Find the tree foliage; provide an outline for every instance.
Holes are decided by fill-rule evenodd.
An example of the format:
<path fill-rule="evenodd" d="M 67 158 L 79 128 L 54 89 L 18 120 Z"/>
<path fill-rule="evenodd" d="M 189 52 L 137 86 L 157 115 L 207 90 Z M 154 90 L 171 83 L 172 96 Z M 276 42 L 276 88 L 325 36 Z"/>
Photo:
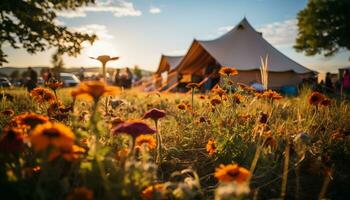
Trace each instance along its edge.
<path fill-rule="evenodd" d="M 24 48 L 28 52 L 33 54 L 39 52 L 45 51 L 50 48 L 57 48 L 57 51 L 61 54 L 65 53 L 71 56 L 76 56 L 81 52 L 82 46 L 82 42 L 87 41 L 93 43 L 97 36 L 93 34 L 86 34 L 73 31 L 62 25 L 58 25 L 56 12 L 64 10 L 74 10 L 79 7 L 93 4 L 96 0 L 0 0 L 0 65 L 5 62 L 7 62 L 6 58 L 7 56 L 3 50 L 4 46 L 6 43 L 10 45 L 14 48 Z"/>
<path fill-rule="evenodd" d="M 325 56 L 331 56 L 338 52 L 341 49 L 345 49 L 350 50 L 350 0 L 309 0 L 307 7 L 298 13 L 298 25 L 299 31 L 294 48 L 298 51 L 304 51 L 306 55 L 322 54 Z"/>

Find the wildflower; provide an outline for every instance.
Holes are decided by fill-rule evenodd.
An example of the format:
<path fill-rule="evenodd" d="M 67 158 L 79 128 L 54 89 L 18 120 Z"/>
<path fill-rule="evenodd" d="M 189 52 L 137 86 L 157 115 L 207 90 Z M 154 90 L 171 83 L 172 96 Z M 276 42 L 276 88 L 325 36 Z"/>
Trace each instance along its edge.
<path fill-rule="evenodd" d="M 93 200 L 93 192 L 87 188 L 85 187 L 77 187 L 79 188 L 75 188 L 67 197 L 66 200 Z"/>
<path fill-rule="evenodd" d="M 216 144 L 215 140 L 210 139 L 206 145 L 206 151 L 207 151 L 209 155 L 214 155 L 216 152 L 216 147 L 215 143 Z"/>
<path fill-rule="evenodd" d="M 221 104 L 221 100 L 217 98 L 213 98 L 210 102 L 213 106 L 215 106 L 219 104 Z"/>
<path fill-rule="evenodd" d="M 238 74 L 238 71 L 234 68 L 228 67 L 224 67 L 220 69 L 219 73 L 222 75 L 230 76 L 234 76 Z"/>
<path fill-rule="evenodd" d="M 55 79 L 53 79 L 49 80 L 49 81 L 45 83 L 45 85 L 54 91 L 55 91 L 59 88 L 63 86 L 63 82 L 59 81 Z"/>
<path fill-rule="evenodd" d="M 195 88 L 200 88 L 200 85 L 197 83 L 188 83 L 186 86 L 186 88 L 194 89 Z"/>
<path fill-rule="evenodd" d="M 200 95 L 199 98 L 203 100 L 205 99 L 205 96 L 204 95 Z"/>
<path fill-rule="evenodd" d="M 123 148 L 123 149 L 116 151 L 115 155 L 115 159 L 119 161 L 125 160 L 130 153 L 131 153 L 130 148 Z"/>
<path fill-rule="evenodd" d="M 39 88 L 35 88 L 31 91 L 31 95 L 38 103 L 42 103 L 46 102 L 53 103 L 55 100 L 55 95 L 49 90 L 45 88 L 37 87 Z"/>
<path fill-rule="evenodd" d="M 316 106 L 325 99 L 325 96 L 322 94 L 318 92 L 313 92 L 309 97 L 309 103 L 310 105 L 314 105 Z"/>
<path fill-rule="evenodd" d="M 21 114 L 16 116 L 9 122 L 11 123 L 15 126 L 28 126 L 32 129 L 36 127 L 37 125 L 42 124 L 49 122 L 49 120 L 46 116 L 40 115 L 33 113 L 23 113 Z"/>
<path fill-rule="evenodd" d="M 53 123 L 49 122 L 41 125 L 38 125 L 33 131 L 31 137 L 30 135 L 30 140 L 33 146 L 36 151 L 40 151 L 45 149 L 50 145 L 51 145 L 58 148 L 66 149 L 70 149 L 73 144 L 74 138 L 75 138 L 73 133 L 70 128 L 60 123 Z"/>
<path fill-rule="evenodd" d="M 116 135 L 120 133 L 125 133 L 131 135 L 134 139 L 142 134 L 152 134 L 156 133 L 156 130 L 150 127 L 145 123 L 141 121 L 128 121 L 130 122 L 125 122 L 120 124 L 113 129 L 112 131 L 114 135 Z"/>
<path fill-rule="evenodd" d="M 14 111 L 11 109 L 8 109 L 1 111 L 0 115 L 4 116 L 11 117 L 14 115 Z"/>
<path fill-rule="evenodd" d="M 165 117 L 166 113 L 164 110 L 156 109 L 158 108 L 154 108 L 146 112 L 143 118 L 145 119 L 150 118 L 156 121 L 161 118 Z"/>
<path fill-rule="evenodd" d="M 268 114 L 263 112 L 262 113 L 261 111 L 260 116 L 259 122 L 263 124 L 266 124 L 268 120 Z"/>
<path fill-rule="evenodd" d="M 0 151 L 5 152 L 19 152 L 23 151 L 24 147 L 24 136 L 23 129 L 15 127 L 5 127 L 2 134 L 1 133 L 0 142 Z"/>
<path fill-rule="evenodd" d="M 178 109 L 183 110 L 187 109 L 186 108 L 186 105 L 182 104 L 179 104 L 178 107 Z"/>
<path fill-rule="evenodd" d="M 136 138 L 135 145 L 136 147 L 140 147 L 145 144 L 149 149 L 153 149 L 156 148 L 156 140 L 152 137 L 154 136 L 146 135 L 141 135 Z"/>
<path fill-rule="evenodd" d="M 331 105 L 331 100 L 327 98 L 323 99 L 320 103 L 320 105 L 325 106 L 323 107 L 327 107 Z"/>
<path fill-rule="evenodd" d="M 74 90 L 73 90 L 71 94 L 73 98 L 75 98 L 79 96 L 82 96 L 88 99 L 90 99 L 92 98 L 96 103 L 102 95 L 111 95 L 115 94 L 118 90 L 116 87 L 108 86 L 103 82 L 99 81 L 85 81 L 87 82 L 82 82 L 79 86 L 79 87 Z"/>
<path fill-rule="evenodd" d="M 222 98 L 222 96 L 226 94 L 226 91 L 219 86 L 218 87 L 212 90 L 214 94 L 216 94 L 221 97 L 220 98 Z"/>
<path fill-rule="evenodd" d="M 141 198 L 144 200 L 161 199 L 167 199 L 164 193 L 164 191 L 166 188 L 164 184 L 160 183 L 153 185 L 147 187 L 143 190 L 141 194 Z"/>
<path fill-rule="evenodd" d="M 231 164 L 224 166 L 226 165 L 221 164 L 218 168 L 216 168 L 215 176 L 219 181 L 224 182 L 230 182 L 234 181 L 238 183 L 242 183 L 247 181 L 250 178 L 251 174 L 248 170 L 242 167 L 240 167 L 236 164 Z"/>
<path fill-rule="evenodd" d="M 62 157 L 64 160 L 69 161 L 73 161 L 78 160 L 81 156 L 81 155 L 85 153 L 85 149 L 76 145 L 72 145 L 70 148 L 66 149 L 61 149 L 63 148 L 57 149 L 55 149 L 50 153 L 48 161 L 49 160 L 54 160 L 59 157 Z"/>
<path fill-rule="evenodd" d="M 269 91 L 265 91 L 262 95 L 262 97 L 264 97 L 268 99 L 275 100 L 283 99 L 282 98 L 282 96 L 278 93 L 276 91 L 268 90 Z"/>
<path fill-rule="evenodd" d="M 250 93 L 255 92 L 255 89 L 252 87 L 242 83 L 238 83 L 238 85 L 237 83 L 238 87 L 245 91 Z"/>
<path fill-rule="evenodd" d="M 243 96 L 239 94 L 233 94 L 232 98 L 234 103 L 239 104 L 243 101 Z"/>
<path fill-rule="evenodd" d="M 264 147 L 270 147 L 271 149 L 275 149 L 277 146 L 277 142 L 272 136 L 268 136 L 270 137 L 267 137 L 264 143 Z"/>

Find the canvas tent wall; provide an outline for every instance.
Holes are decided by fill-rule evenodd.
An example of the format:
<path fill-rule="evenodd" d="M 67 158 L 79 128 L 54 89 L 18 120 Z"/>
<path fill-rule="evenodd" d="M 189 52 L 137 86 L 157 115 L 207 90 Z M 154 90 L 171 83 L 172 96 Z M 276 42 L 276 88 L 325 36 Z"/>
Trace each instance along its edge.
<path fill-rule="evenodd" d="M 156 72 L 155 73 L 156 76 L 160 77 L 162 73 L 167 73 L 167 77 L 166 84 L 171 85 L 176 82 L 177 82 L 177 77 L 178 75 L 176 70 L 175 70 L 183 57 L 184 56 L 172 56 L 162 55 L 161 58 L 159 66 Z"/>
<path fill-rule="evenodd" d="M 239 75 L 235 77 L 235 81 L 248 84 L 252 81 L 260 81 L 260 75 L 261 57 L 264 57 L 268 55 L 269 79 L 269 87 L 272 88 L 280 87 L 286 85 L 297 85 L 305 78 L 311 77 L 314 73 L 313 71 L 295 62 L 280 52 L 264 39 L 261 33 L 257 32 L 249 23 L 245 17 L 239 24 L 230 31 L 217 39 L 206 41 L 194 40 L 187 53 L 179 64 L 176 70 L 182 74 L 203 74 L 204 70 L 210 63 L 215 62 L 222 66 L 232 67 L 237 69 L 239 71 Z"/>

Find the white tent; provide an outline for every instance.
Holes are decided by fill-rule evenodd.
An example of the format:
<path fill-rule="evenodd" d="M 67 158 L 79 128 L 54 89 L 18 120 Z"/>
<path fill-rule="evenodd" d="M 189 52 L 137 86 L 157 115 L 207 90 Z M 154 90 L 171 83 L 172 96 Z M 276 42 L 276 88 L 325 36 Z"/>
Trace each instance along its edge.
<path fill-rule="evenodd" d="M 232 67 L 237 69 L 240 73 L 235 77 L 235 81 L 248 84 L 252 81 L 260 81 L 260 75 L 261 57 L 268 57 L 269 85 L 270 88 L 280 87 L 286 85 L 296 85 L 300 83 L 302 79 L 310 77 L 314 72 L 287 57 L 275 48 L 263 38 L 261 33 L 257 32 L 249 23 L 245 17 L 239 24 L 227 33 L 216 39 L 208 41 L 204 41 L 194 40 L 187 53 L 178 64 L 177 68 L 172 70 L 182 74 L 193 74 L 204 75 L 204 71 L 207 66 L 213 63 L 216 63 L 220 66 Z"/>
<path fill-rule="evenodd" d="M 183 57 L 184 56 L 172 56 L 162 55 L 161 58 L 159 66 L 155 74 L 158 76 L 156 77 L 160 77 L 162 73 L 167 73 L 167 78 L 166 83 L 169 85 L 171 85 L 177 81 L 177 71 L 175 71 L 175 70 Z"/>

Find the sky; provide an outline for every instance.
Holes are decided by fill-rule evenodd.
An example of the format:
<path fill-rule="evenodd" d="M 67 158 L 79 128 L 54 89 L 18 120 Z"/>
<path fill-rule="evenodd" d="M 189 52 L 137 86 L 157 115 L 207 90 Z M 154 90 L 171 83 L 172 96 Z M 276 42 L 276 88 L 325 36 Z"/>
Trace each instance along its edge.
<path fill-rule="evenodd" d="M 313 70 L 323 72 L 330 71 L 335 72 L 339 67 L 350 66 L 349 57 L 350 51 L 343 51 L 332 57 L 315 56 L 307 57 L 300 52 L 296 52 L 293 47 L 297 33 L 296 17 L 298 12 L 306 6 L 308 0 L 97 0 L 96 5 L 82 8 L 75 11 L 63 11 L 58 13 L 57 24 L 67 26 L 71 30 L 97 34 L 99 38 L 92 46 L 86 45 L 81 55 L 74 57 L 64 56 L 65 67 L 80 67 L 99 66 L 98 62 L 88 58 L 91 56 L 97 56 L 101 54 L 107 54 L 113 56 L 120 56 L 119 60 L 108 63 L 108 67 L 132 67 L 136 65 L 143 69 L 154 71 L 157 69 L 160 60 L 161 54 L 172 55 L 178 55 L 185 54 L 194 38 L 205 40 L 215 39 L 228 31 L 246 17 L 255 29 L 263 33 L 263 37 L 283 53 L 297 62 Z M 31 55 L 22 49 L 13 49 L 7 45 L 4 50 L 8 55 L 9 63 L 4 66 L 51 66 L 51 56 L 55 49 Z"/>

